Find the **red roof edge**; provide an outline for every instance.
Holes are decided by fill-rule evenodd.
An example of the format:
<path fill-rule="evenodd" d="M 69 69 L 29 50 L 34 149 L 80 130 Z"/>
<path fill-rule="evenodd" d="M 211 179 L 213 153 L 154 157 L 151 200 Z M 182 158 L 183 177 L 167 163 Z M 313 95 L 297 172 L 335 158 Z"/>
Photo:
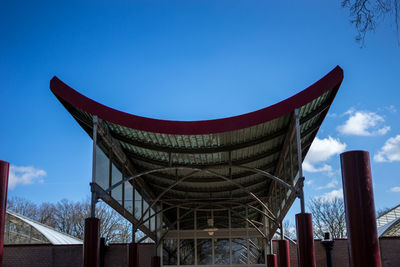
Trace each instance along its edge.
<path fill-rule="evenodd" d="M 343 71 L 338 65 L 334 69 L 318 81 L 304 90 L 280 102 L 265 108 L 252 112 L 241 115 L 220 119 L 197 121 L 173 121 L 148 118 L 139 116 L 116 110 L 101 104 L 79 93 L 67 85 L 54 75 L 50 82 L 50 88 L 56 97 L 64 101 L 73 106 L 98 117 L 104 120 L 130 128 L 140 130 L 159 133 L 188 135 L 218 133 L 231 131 L 246 128 L 278 118 L 293 111 L 295 108 L 299 108 L 317 98 L 329 90 L 337 90 L 343 79 Z"/>

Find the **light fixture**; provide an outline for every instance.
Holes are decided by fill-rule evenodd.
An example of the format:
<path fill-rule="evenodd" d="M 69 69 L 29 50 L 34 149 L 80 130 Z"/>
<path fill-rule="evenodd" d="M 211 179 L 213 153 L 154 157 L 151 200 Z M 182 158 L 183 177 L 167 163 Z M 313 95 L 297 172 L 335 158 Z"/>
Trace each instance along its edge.
<path fill-rule="evenodd" d="M 214 222 L 212 218 L 208 219 L 207 222 L 209 227 L 203 230 L 208 233 L 209 236 L 213 236 L 215 234 L 213 233 L 219 229 L 214 227 Z"/>

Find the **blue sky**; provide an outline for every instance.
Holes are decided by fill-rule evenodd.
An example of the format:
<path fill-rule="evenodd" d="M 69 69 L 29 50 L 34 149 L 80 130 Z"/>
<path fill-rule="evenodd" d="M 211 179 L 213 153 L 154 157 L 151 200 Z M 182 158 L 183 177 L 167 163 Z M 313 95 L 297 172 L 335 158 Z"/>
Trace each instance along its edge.
<path fill-rule="evenodd" d="M 354 41 L 355 31 L 349 22 L 348 12 L 340 7 L 340 1 L 223 1 L 169 1 L 0 1 L 0 92 L 2 121 L 0 135 L 0 159 L 8 161 L 14 166 L 8 196 L 20 196 L 39 203 L 43 201 L 57 201 L 63 198 L 79 200 L 88 197 L 91 172 L 91 140 L 50 92 L 49 81 L 54 74 L 85 95 L 114 108 L 138 115 L 163 119 L 190 120 L 219 118 L 250 112 L 275 103 L 292 95 L 316 81 L 338 64 L 344 69 L 345 78 L 341 88 L 310 152 L 306 168 L 306 197 L 340 195 L 341 183 L 339 156 L 341 152 L 354 149 L 369 150 L 371 157 L 376 208 L 391 207 L 399 203 L 400 195 L 400 103 L 399 98 L 400 50 L 390 21 L 382 21 L 375 32 L 368 34 L 364 48 Z M 296 202 L 291 215 L 299 209 Z"/>

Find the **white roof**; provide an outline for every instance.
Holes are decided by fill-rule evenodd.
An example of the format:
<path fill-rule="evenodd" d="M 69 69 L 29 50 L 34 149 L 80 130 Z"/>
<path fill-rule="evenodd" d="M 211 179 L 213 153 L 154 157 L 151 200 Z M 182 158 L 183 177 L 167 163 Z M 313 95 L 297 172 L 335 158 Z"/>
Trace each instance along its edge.
<path fill-rule="evenodd" d="M 377 220 L 378 235 L 379 237 L 384 236 L 400 236 L 400 204 L 392 209 L 378 217 Z"/>
<path fill-rule="evenodd" d="M 83 244 L 82 240 L 79 239 L 64 233 L 58 231 L 50 227 L 33 220 L 26 217 L 18 214 L 9 210 L 7 210 L 7 214 L 17 218 L 30 225 L 35 229 L 45 236 L 49 241 L 52 244 L 56 245 L 77 244 Z"/>

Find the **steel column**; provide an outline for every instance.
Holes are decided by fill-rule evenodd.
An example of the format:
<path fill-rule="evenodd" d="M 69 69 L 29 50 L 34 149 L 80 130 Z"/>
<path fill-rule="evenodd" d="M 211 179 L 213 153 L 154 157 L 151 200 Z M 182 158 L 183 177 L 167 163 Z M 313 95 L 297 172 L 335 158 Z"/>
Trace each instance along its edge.
<path fill-rule="evenodd" d="M 367 151 L 351 151 L 340 154 L 341 163 L 343 188 L 348 239 L 350 262 L 352 266 L 375 267 L 381 267 L 379 240 L 378 239 L 374 201 L 372 177 L 371 172 L 369 154 Z"/>
<path fill-rule="evenodd" d="M 83 246 L 83 267 L 99 267 L 100 259 L 100 220 L 97 218 L 91 218 L 93 217 L 85 219 L 84 245 Z"/>
<path fill-rule="evenodd" d="M 6 213 L 7 195 L 8 184 L 9 170 L 9 163 L 4 161 L 0 161 L 0 267 L 2 267 L 3 255 L 4 240 L 5 220 Z"/>
<path fill-rule="evenodd" d="M 289 241 L 287 240 L 279 240 L 278 243 L 278 266 L 281 267 L 290 267 L 290 260 L 289 245 Z"/>
<path fill-rule="evenodd" d="M 301 213 L 296 215 L 296 225 L 297 239 L 298 261 L 298 267 L 316 267 L 315 259 L 314 244 L 313 230 L 312 223 L 312 215 L 309 213 Z"/>
<path fill-rule="evenodd" d="M 277 258 L 276 254 L 268 254 L 267 257 L 267 267 L 277 267 Z"/>

